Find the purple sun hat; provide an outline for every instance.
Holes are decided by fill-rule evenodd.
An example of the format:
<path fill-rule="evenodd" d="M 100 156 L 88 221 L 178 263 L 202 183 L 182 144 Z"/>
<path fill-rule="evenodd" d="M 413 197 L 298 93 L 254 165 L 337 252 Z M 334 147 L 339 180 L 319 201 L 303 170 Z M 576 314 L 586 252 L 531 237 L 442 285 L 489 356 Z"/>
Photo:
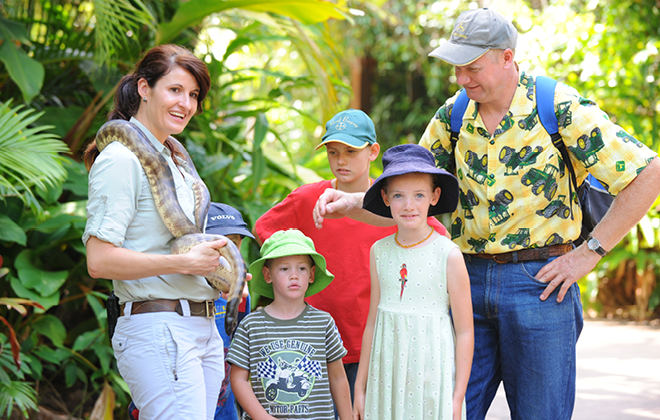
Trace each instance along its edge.
<path fill-rule="evenodd" d="M 373 184 L 366 193 L 363 202 L 363 208 L 371 212 L 384 217 L 393 218 L 390 209 L 383 201 L 381 191 L 384 181 L 389 177 L 411 173 L 427 173 L 434 176 L 436 186 L 441 188 L 441 196 L 437 203 L 429 208 L 428 216 L 453 212 L 457 206 L 459 194 L 458 181 L 452 174 L 435 166 L 435 159 L 429 150 L 417 144 L 405 144 L 392 147 L 383 153 L 383 173 Z"/>

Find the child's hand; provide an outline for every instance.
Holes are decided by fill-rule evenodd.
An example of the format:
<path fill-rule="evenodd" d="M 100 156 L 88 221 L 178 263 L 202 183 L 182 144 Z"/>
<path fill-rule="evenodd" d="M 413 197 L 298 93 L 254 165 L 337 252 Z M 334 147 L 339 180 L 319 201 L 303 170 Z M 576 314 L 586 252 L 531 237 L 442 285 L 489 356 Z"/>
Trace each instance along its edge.
<path fill-rule="evenodd" d="M 242 297 L 240 303 L 242 303 L 244 299 L 248 297 L 249 295 L 249 291 L 247 283 L 248 280 L 249 282 L 252 278 L 252 276 L 250 273 L 246 273 L 246 281 L 242 295 Z M 226 300 L 227 300 L 229 292 L 221 292 L 221 297 Z"/>
<path fill-rule="evenodd" d="M 364 420 L 365 394 L 362 392 L 358 392 L 357 389 L 354 393 L 353 414 L 353 420 Z"/>

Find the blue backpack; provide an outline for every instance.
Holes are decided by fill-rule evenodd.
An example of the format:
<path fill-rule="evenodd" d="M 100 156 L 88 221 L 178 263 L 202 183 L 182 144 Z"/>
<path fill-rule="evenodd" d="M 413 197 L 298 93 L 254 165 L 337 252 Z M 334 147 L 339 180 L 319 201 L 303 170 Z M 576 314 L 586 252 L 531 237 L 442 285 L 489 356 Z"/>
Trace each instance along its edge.
<path fill-rule="evenodd" d="M 593 229 L 606 213 L 612 202 L 613 198 L 596 178 L 590 174 L 578 188 L 575 172 L 566 147 L 559 132 L 558 121 L 555 113 L 554 100 L 555 89 L 557 81 L 548 77 L 538 76 L 535 81 L 537 108 L 538 115 L 541 123 L 550 136 L 553 144 L 559 151 L 570 175 L 569 193 L 571 197 L 574 188 L 577 193 L 578 203 L 581 207 L 583 219 L 580 237 L 573 242 L 577 245 L 586 240 Z M 462 90 L 453 105 L 450 118 L 451 124 L 451 140 L 453 151 L 456 146 L 463 121 L 463 117 L 469 101 L 466 91 Z M 572 200 L 570 200 L 571 219 L 573 219 Z"/>

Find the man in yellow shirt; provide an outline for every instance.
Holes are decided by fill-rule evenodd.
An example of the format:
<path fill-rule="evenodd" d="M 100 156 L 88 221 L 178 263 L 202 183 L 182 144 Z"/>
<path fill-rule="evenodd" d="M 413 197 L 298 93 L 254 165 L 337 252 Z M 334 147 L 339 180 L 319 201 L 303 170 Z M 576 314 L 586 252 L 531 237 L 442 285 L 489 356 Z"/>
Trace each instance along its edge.
<path fill-rule="evenodd" d="M 589 240 L 575 248 L 573 244 L 581 230 L 581 213 L 569 186 L 571 182 L 561 155 L 537 117 L 534 77 L 520 71 L 514 59 L 517 37 L 516 28 L 497 12 L 486 8 L 464 12 L 457 20 L 450 39 L 430 54 L 454 66 L 457 82 L 466 90 L 469 101 L 455 151 L 450 140 L 450 116 L 456 96 L 450 99 L 436 112 L 419 143 L 433 152 L 439 167 L 456 168 L 462 202 L 452 216 L 452 237 L 463 251 L 470 276 L 475 326 L 475 349 L 472 371 L 466 397 L 468 419 L 484 419 L 500 383 L 504 382 L 512 419 L 571 419 L 575 399 L 576 345 L 583 323 L 579 290 L 576 281 L 591 271 L 603 255 L 615 246 L 646 213 L 660 192 L 660 162 L 656 154 L 616 125 L 590 100 L 583 98 L 573 89 L 561 83 L 557 84 L 554 101 L 560 134 L 568 150 L 579 183 L 591 172 L 616 198 L 606 215 L 591 233 Z M 314 212 L 317 225 L 321 226 L 324 217 L 343 215 L 378 224 L 385 223 L 360 211 L 362 196 L 337 194 L 329 191 L 320 197 Z"/>

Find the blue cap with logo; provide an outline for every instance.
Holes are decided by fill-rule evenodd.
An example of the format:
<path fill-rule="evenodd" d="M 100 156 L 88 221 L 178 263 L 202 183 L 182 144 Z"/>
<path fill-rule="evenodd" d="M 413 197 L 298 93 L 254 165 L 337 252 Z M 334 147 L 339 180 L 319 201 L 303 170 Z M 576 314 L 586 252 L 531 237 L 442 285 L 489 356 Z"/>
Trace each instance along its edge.
<path fill-rule="evenodd" d="M 361 110 L 349 109 L 338 113 L 326 123 L 326 132 L 322 138 L 322 142 L 315 148 L 317 149 L 329 142 L 339 142 L 358 149 L 364 148 L 375 143 L 377 138 L 374 124 L 370 117 Z"/>
<path fill-rule="evenodd" d="M 247 225 L 244 221 L 239 211 L 231 206 L 224 204 L 212 202 L 210 205 L 207 217 L 207 224 L 205 233 L 223 235 L 237 234 L 255 239 L 251 232 L 247 229 Z"/>

